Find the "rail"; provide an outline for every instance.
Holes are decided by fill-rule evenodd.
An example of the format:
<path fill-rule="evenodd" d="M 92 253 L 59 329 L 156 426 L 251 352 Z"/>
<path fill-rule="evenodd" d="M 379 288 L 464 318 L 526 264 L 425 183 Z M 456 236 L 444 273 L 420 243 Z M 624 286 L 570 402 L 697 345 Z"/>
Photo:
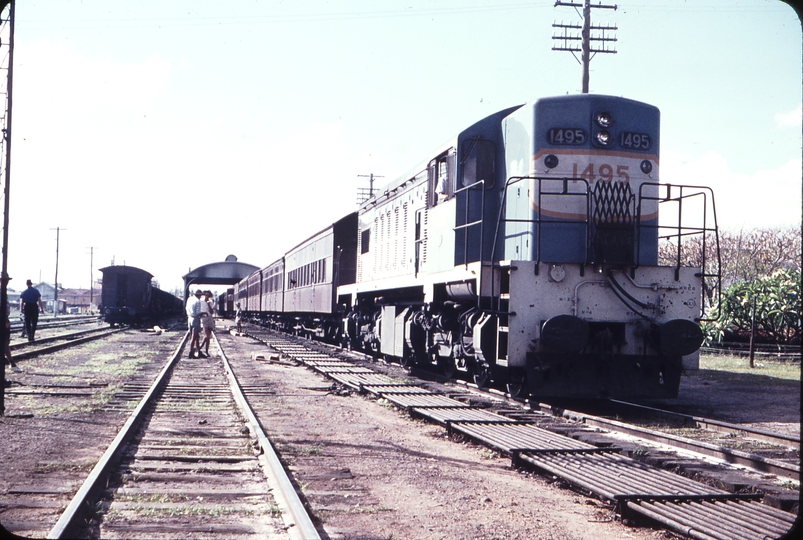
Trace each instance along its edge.
<path fill-rule="evenodd" d="M 180 357 L 183 349 L 189 337 L 188 332 L 146 393 L 102 456 L 47 536 L 48 539 L 59 539 L 66 538 L 70 528 L 75 524 L 85 505 L 94 492 L 102 487 L 102 481 L 119 459 L 125 447 L 126 442 L 130 439 L 138 426 L 143 412 L 153 397 L 166 383 L 168 379 L 168 375 Z"/>
<path fill-rule="evenodd" d="M 178 362 L 189 338 L 187 332 L 170 358 L 149 387 L 112 442 L 79 489 L 47 537 L 53 539 L 68 538 L 81 526 L 80 520 L 87 508 L 107 485 L 107 479 L 123 458 L 124 453 L 141 425 L 146 413 L 157 398 L 170 388 L 170 380 L 174 376 L 174 370 L 180 368 Z M 285 531 L 290 537 L 306 540 L 319 540 L 319 536 L 271 445 L 249 405 L 215 335 L 215 342 L 220 352 L 227 382 L 220 390 L 231 392 L 239 417 L 247 419 L 251 434 L 258 438 L 262 454 L 256 457 L 262 466 L 274 500 L 281 513 Z M 232 459 L 239 460 L 241 456 L 220 456 L 215 454 L 215 459 Z M 199 457 L 181 455 L 173 459 L 195 458 Z"/>
<path fill-rule="evenodd" d="M 303 540 L 319 540 L 320 536 L 316 529 L 280 461 L 271 443 L 253 412 L 234 374 L 230 364 L 214 332 L 213 333 L 214 342 L 220 352 L 235 401 L 241 412 L 248 422 L 251 431 L 258 439 L 269 469 L 268 481 L 274 484 L 273 494 L 278 504 L 289 512 L 293 519 L 294 532 L 298 533 Z"/>

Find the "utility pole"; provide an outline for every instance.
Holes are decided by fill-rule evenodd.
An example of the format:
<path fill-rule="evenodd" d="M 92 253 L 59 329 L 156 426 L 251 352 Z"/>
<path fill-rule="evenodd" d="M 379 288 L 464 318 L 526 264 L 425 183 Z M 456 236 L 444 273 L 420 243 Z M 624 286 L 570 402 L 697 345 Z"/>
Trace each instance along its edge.
<path fill-rule="evenodd" d="M 591 5 L 590 0 L 583 0 L 582 4 L 574 2 L 565 2 L 558 0 L 554 6 L 565 6 L 578 8 L 582 7 L 582 25 L 575 23 L 553 23 L 553 28 L 559 28 L 561 33 L 557 35 L 553 33 L 552 39 L 563 43 L 553 46 L 552 50 L 569 51 L 577 58 L 574 52 L 581 52 L 581 59 L 577 59 L 582 65 L 582 93 L 589 93 L 589 67 L 592 53 L 616 53 L 615 49 L 608 48 L 608 44 L 617 41 L 616 37 L 611 37 L 609 33 L 618 29 L 615 25 L 595 26 L 591 25 L 591 8 L 611 9 L 616 10 L 618 5 Z M 592 42 L 601 42 L 600 48 L 592 48 Z M 598 31 L 598 35 L 592 35 L 592 31 Z M 580 34 L 576 34 L 576 30 L 580 30 Z M 578 40 L 580 42 L 579 49 L 577 44 Z"/>
<path fill-rule="evenodd" d="M 5 113 L 2 119 L 2 143 L 5 147 L 5 152 L 0 158 L 4 174 L 3 199 L 2 269 L 0 275 L 0 312 L 6 320 L 2 323 L 4 328 L 7 320 L 8 306 L 7 284 L 10 279 L 7 272 L 8 266 L 8 245 L 10 181 L 12 90 L 13 57 L 14 49 L 15 0 L 0 0 L 0 13 L 6 12 L 8 19 L 8 37 L 4 33 L 0 39 L 0 47 L 8 46 L 8 53 L 0 56 L 4 56 L 7 62 L 5 66 L 7 78 L 5 106 Z M 0 390 L 0 417 L 5 416 L 5 361 L 2 361 L 0 383 L 2 383 Z M 4 355 L 10 339 L 10 331 L 0 331 L 0 354 Z M 6 21 L 0 19 L 0 24 Z M 0 25 L 5 28 L 5 23 Z"/>
<path fill-rule="evenodd" d="M 59 252 L 59 236 L 60 228 L 58 227 L 54 230 L 56 230 L 56 263 L 55 267 L 54 290 L 54 303 L 53 307 L 54 311 L 54 317 L 57 317 L 58 311 L 58 274 Z"/>
<path fill-rule="evenodd" d="M 93 259 L 94 247 L 90 247 L 90 302 L 88 307 L 88 311 L 91 315 L 92 310 L 93 300 L 93 284 L 94 280 L 93 269 Z"/>
<path fill-rule="evenodd" d="M 358 175 L 358 177 L 364 177 L 369 178 L 369 187 L 367 190 L 364 188 L 358 188 L 358 199 L 357 203 L 360 204 L 364 202 L 372 197 L 374 192 L 374 186 L 373 188 L 375 178 L 384 178 L 383 176 L 375 175 L 372 173 L 368 175 Z"/>

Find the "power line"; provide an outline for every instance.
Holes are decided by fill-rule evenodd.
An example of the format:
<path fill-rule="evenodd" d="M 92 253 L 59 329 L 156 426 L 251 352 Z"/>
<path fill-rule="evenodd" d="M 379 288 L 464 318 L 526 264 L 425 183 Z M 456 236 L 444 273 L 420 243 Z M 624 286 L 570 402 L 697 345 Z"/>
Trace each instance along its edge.
<path fill-rule="evenodd" d="M 463 14 L 480 13 L 509 10 L 538 9 L 543 7 L 528 3 L 520 3 L 456 7 L 452 8 L 411 8 L 380 11 L 359 11 L 316 13 L 304 13 L 281 15 L 257 16 L 249 15 L 225 17 L 217 17 L 145 18 L 107 19 L 79 19 L 67 21 L 63 19 L 55 20 L 42 19 L 26 21 L 26 30 L 37 24 L 57 23 L 60 28 L 77 28 L 71 24 L 90 25 L 83 27 L 94 28 L 100 27 L 109 28 L 176 27 L 187 26 L 218 26 L 268 24 L 302 22 L 322 22 L 390 18 L 447 16 Z"/>

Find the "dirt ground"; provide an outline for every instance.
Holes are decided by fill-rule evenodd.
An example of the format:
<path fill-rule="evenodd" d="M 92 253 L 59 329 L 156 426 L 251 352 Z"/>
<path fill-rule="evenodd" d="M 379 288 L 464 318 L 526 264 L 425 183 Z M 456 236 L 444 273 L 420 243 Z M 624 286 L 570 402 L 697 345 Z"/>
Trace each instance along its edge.
<path fill-rule="evenodd" d="M 678 398 L 674 400 L 657 400 L 652 403 L 680 412 L 716 419 L 727 422 L 746 424 L 753 427 L 795 435 L 801 435 L 801 382 L 764 376 L 759 369 L 754 373 L 735 373 L 706 369 L 686 372 L 681 380 L 681 385 Z"/>

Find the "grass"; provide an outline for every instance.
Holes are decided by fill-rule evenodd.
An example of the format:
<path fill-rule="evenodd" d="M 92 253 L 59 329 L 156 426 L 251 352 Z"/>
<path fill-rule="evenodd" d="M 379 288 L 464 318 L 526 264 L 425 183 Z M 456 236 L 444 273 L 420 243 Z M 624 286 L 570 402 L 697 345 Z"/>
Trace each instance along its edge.
<path fill-rule="evenodd" d="M 488 449 L 485 449 L 480 451 L 480 458 L 488 460 L 495 459 L 499 457 L 498 453 L 492 450 Z"/>
<path fill-rule="evenodd" d="M 79 349 L 68 349 L 57 355 L 46 355 L 26 361 L 26 368 L 46 376 L 51 376 L 54 383 L 74 383 L 76 379 L 105 382 L 109 385 L 88 398 L 72 397 L 42 400 L 39 396 L 30 395 L 20 396 L 16 405 L 28 412 L 38 415 L 47 415 L 65 413 L 89 413 L 105 405 L 122 387 L 122 382 L 139 371 L 142 365 L 152 363 L 159 353 L 155 351 L 139 351 L 133 352 L 123 351 L 108 353 L 99 352 L 104 348 L 108 348 L 116 339 L 84 343 Z"/>
<path fill-rule="evenodd" d="M 254 511 L 231 508 L 221 505 L 217 505 L 209 507 L 190 505 L 188 506 L 179 506 L 167 508 L 163 507 L 137 506 L 131 510 L 142 517 L 165 517 L 188 516 L 216 516 L 231 515 L 235 514 L 240 515 L 252 515 Z"/>
<path fill-rule="evenodd" d="M 701 355 L 699 365 L 700 369 L 757 375 L 800 382 L 801 378 L 801 365 L 796 363 L 791 363 L 773 362 L 765 360 L 755 360 L 753 369 L 749 367 L 749 359 L 746 357 L 727 355 Z"/>
<path fill-rule="evenodd" d="M 800 482 L 792 480 L 781 480 L 774 483 L 779 487 L 785 489 L 794 490 L 796 491 L 800 489 Z"/>
<path fill-rule="evenodd" d="M 391 512 L 395 509 L 383 504 L 379 504 L 381 505 L 358 506 L 347 511 L 350 514 L 375 514 L 381 512 Z"/>
<path fill-rule="evenodd" d="M 300 456 L 309 456 L 320 455 L 325 445 L 319 443 L 296 448 L 295 453 Z"/>
<path fill-rule="evenodd" d="M 34 472 L 47 474 L 65 471 L 73 472 L 82 471 L 88 472 L 95 466 L 92 464 L 60 463 L 52 462 L 47 463 L 39 463 L 35 465 Z"/>
<path fill-rule="evenodd" d="M 122 502 L 151 503 L 167 503 L 188 501 L 188 496 L 177 494 L 169 494 L 163 493 L 161 494 L 131 494 L 115 495 L 115 501 Z"/>

